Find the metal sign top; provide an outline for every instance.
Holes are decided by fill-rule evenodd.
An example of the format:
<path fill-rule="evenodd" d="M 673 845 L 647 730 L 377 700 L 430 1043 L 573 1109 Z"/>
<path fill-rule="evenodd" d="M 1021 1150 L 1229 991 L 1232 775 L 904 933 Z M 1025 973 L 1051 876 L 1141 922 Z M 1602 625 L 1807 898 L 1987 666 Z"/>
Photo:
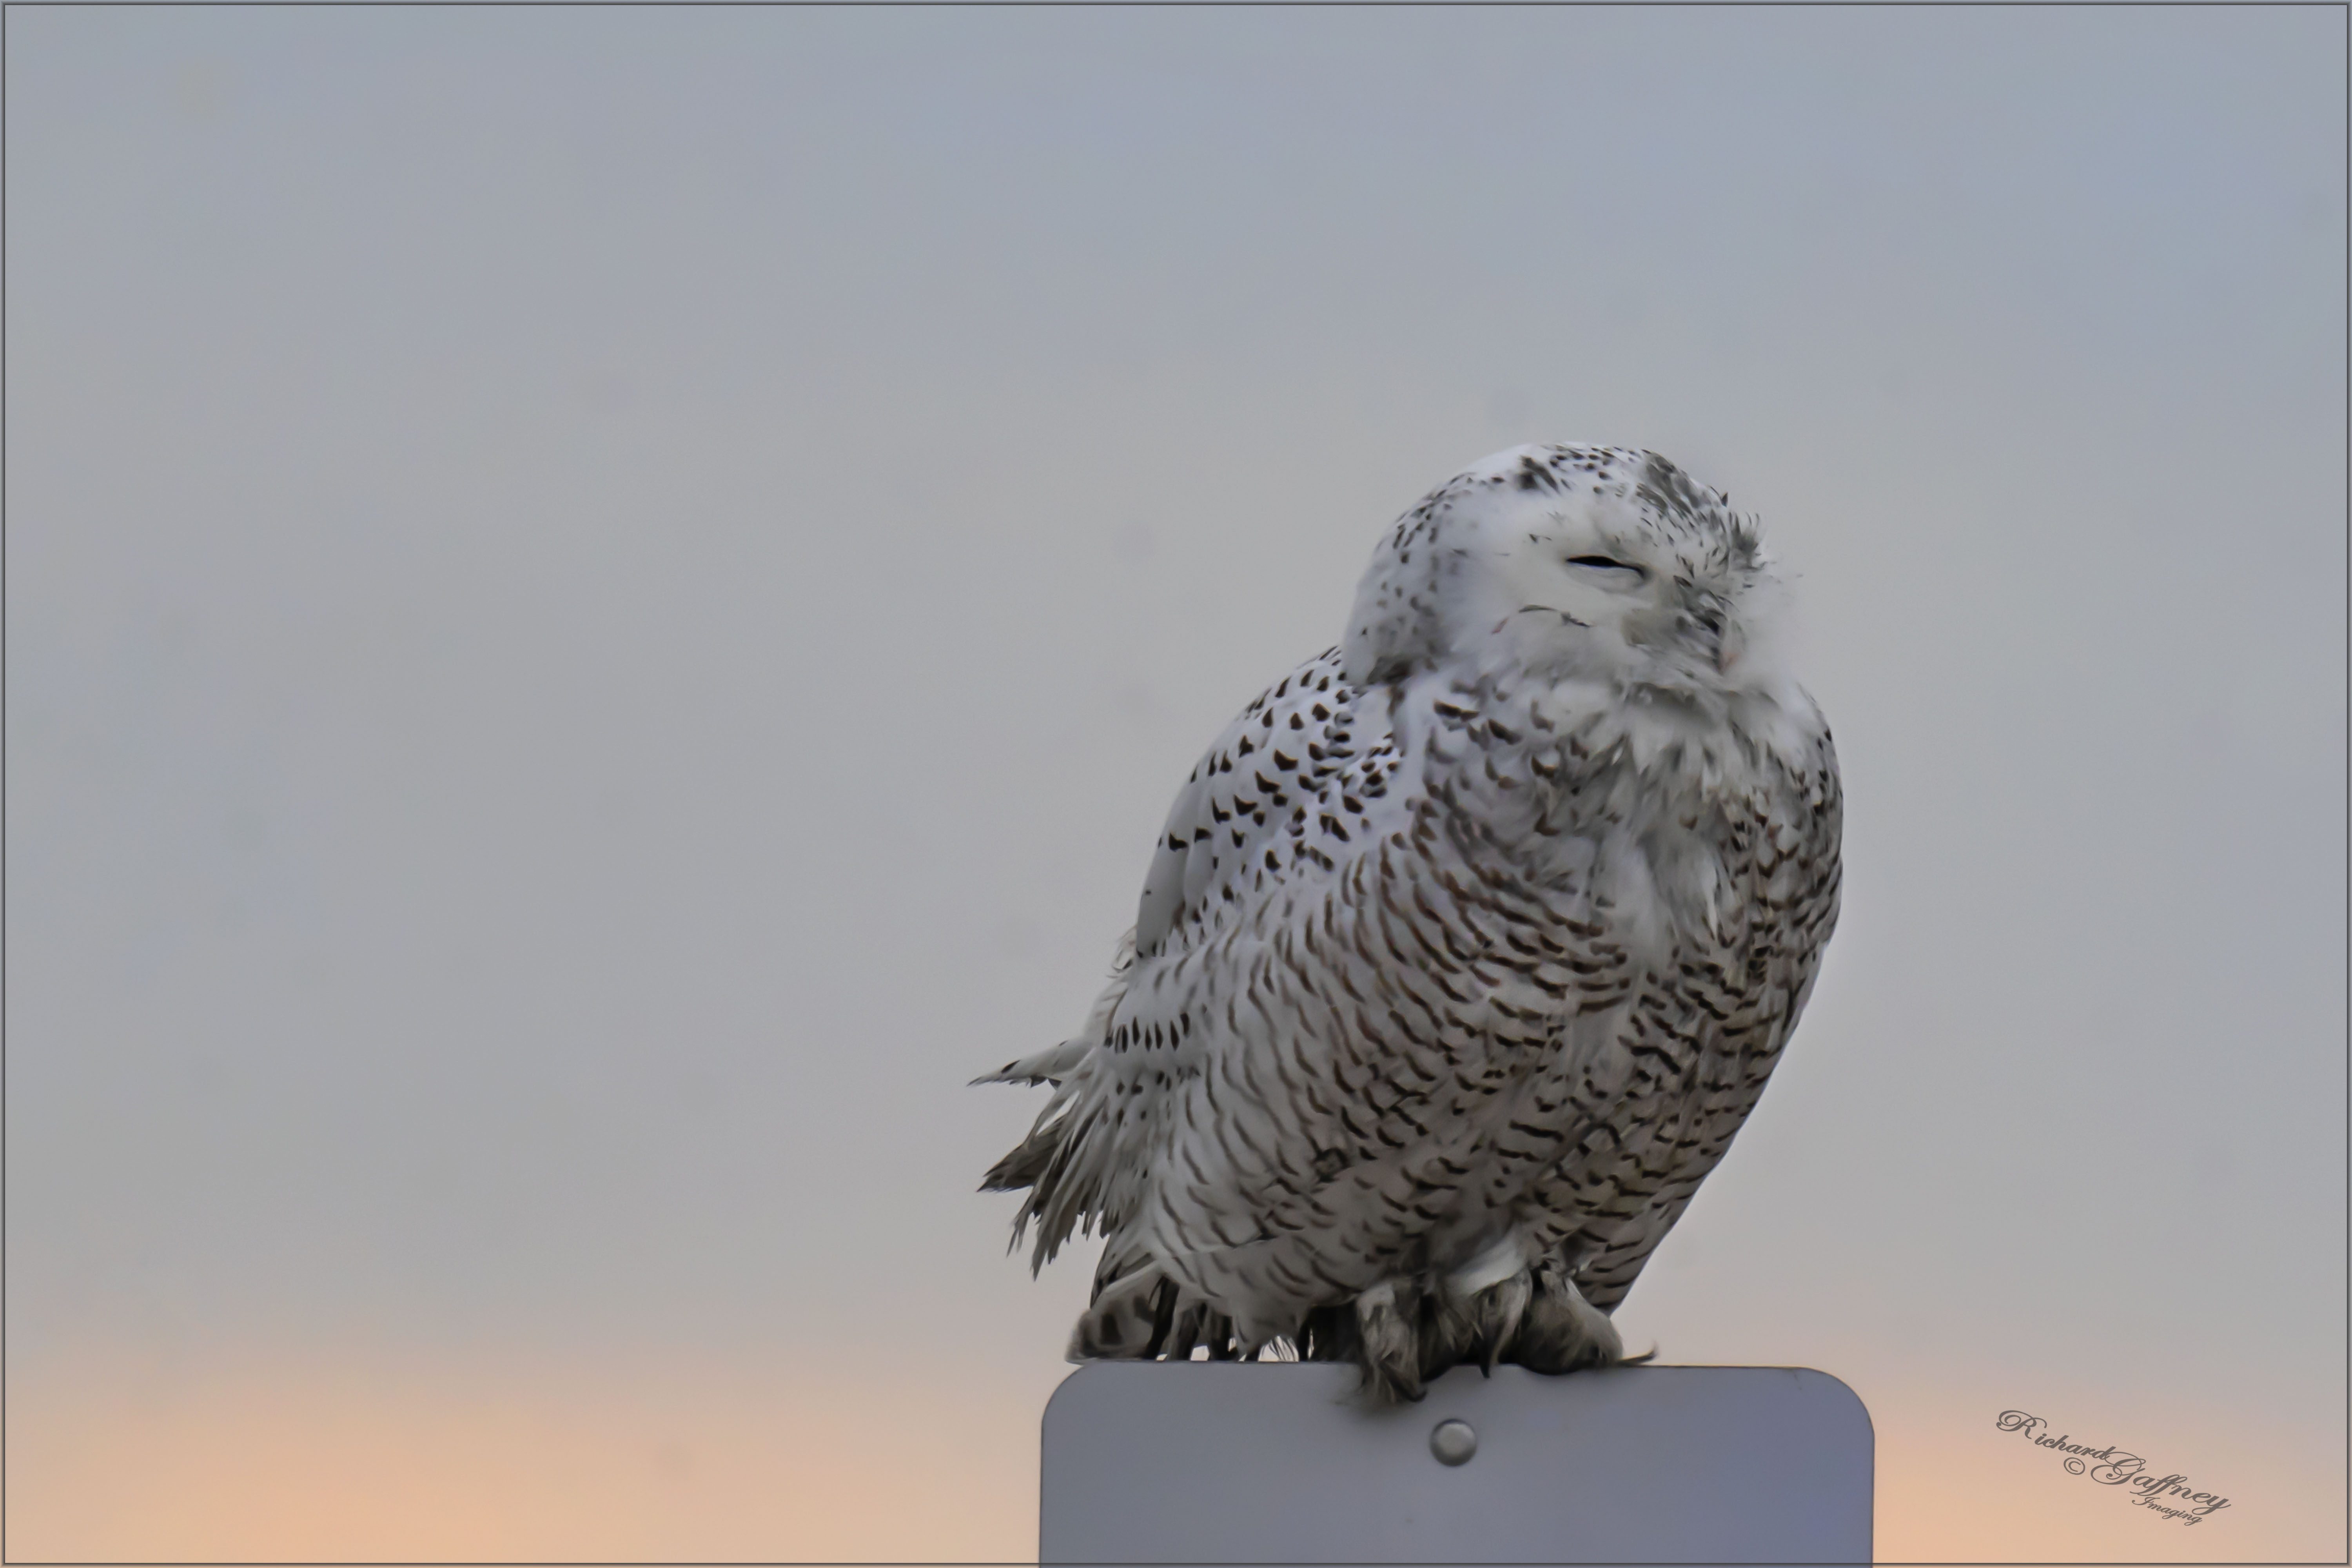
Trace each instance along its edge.
<path fill-rule="evenodd" d="M 1331 1363 L 1093 1363 L 1062 1383 L 1045 1414 L 1040 1548 L 1042 1563 L 1869 1563 L 1871 1554 L 1873 1431 L 1861 1400 L 1839 1380 L 1809 1368 L 1641 1366 L 1545 1377 L 1507 1365 L 1487 1378 L 1467 1366 L 1445 1373 L 1421 1404 L 1371 1410 L 1354 1398 L 1355 1368 Z"/>

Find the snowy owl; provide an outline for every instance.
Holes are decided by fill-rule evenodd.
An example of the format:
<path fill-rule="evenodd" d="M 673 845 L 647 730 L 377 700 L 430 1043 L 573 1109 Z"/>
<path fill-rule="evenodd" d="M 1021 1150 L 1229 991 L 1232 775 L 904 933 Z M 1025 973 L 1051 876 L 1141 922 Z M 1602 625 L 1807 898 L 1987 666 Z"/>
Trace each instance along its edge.
<path fill-rule="evenodd" d="M 1356 1359 L 1374 1399 L 1418 1399 L 1428 1379 L 1463 1361 L 1562 1372 L 1625 1359 L 1610 1315 L 1750 1112 L 1806 1002 L 1839 906 L 1841 789 L 1829 729 L 1774 640 L 1774 580 L 1753 522 L 1654 453 L 1614 447 L 1522 446 L 1484 460 L 1429 494 L 1377 546 L 1341 643 L 1291 670 L 1247 707 L 1196 766 L 1171 809 L 1109 983 L 1077 1037 L 981 1079 L 1054 1086 L 1029 1136 L 986 1174 L 983 1190 L 1028 1190 L 1013 1232 L 1035 1226 L 1034 1269 L 1084 1226 L 1107 1238 L 1071 1357 Z"/>

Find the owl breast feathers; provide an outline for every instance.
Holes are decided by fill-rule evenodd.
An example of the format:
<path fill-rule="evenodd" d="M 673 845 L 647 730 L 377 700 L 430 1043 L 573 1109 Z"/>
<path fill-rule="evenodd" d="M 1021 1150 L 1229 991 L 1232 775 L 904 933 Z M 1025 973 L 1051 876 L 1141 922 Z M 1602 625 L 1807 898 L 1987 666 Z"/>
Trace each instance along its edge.
<path fill-rule="evenodd" d="M 1406 513 L 1376 550 L 1342 644 L 1294 668 L 1244 710 L 1194 769 L 1171 809 L 1110 983 L 1076 1037 L 983 1079 L 1052 1084 L 1052 1098 L 1026 1139 L 987 1174 L 986 1189 L 1027 1191 L 1014 1235 L 1034 1225 L 1036 1268 L 1082 1228 L 1107 1238 L 1072 1356 L 1356 1359 L 1375 1399 L 1417 1398 L 1428 1378 L 1464 1360 L 1559 1372 L 1622 1359 L 1612 1312 L 1754 1106 L 1804 1005 L 1838 909 L 1841 795 L 1828 726 L 1780 662 L 1775 585 L 1753 524 L 1655 455 L 1617 448 L 1524 447 L 1478 463 Z"/>

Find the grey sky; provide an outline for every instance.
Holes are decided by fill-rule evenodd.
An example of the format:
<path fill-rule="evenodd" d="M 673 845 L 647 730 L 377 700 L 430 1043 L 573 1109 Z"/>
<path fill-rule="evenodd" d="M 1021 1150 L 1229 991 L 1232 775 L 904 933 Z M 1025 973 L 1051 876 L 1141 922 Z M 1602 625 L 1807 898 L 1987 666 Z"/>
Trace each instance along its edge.
<path fill-rule="evenodd" d="M 1002 1251 L 1011 1202 L 970 1192 L 1039 1101 L 963 1080 L 1075 1027 L 1127 922 L 1158 820 L 1196 753 L 1265 680 L 1336 638 L 1373 538 L 1424 490 L 1485 452 L 1529 438 L 1652 446 L 1757 510 L 1798 586 L 1807 679 L 1837 730 L 1850 803 L 1848 906 L 1812 1010 L 1756 1117 L 1621 1316 L 1673 1360 L 1801 1361 L 1846 1376 L 1887 1416 L 1908 1372 L 1982 1378 L 1992 1411 L 2063 1389 L 2088 1414 L 2194 1407 L 2204 1422 L 2340 1449 L 2344 1258 L 2345 18 L 2330 8 L 1394 10 L 205 9 L 21 8 L 7 13 L 8 1331 L 20 1365 L 81 1341 L 197 1358 L 230 1342 L 800 1345 L 832 1361 L 1004 1365 L 1048 1388 L 1087 1263 L 1033 1283 Z"/>

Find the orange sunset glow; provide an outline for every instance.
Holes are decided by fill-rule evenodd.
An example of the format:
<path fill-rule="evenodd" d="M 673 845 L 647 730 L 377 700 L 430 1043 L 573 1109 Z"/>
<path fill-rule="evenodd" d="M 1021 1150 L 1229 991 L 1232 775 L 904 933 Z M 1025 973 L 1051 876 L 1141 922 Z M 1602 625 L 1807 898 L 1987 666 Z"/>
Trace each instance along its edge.
<path fill-rule="evenodd" d="M 7 1552 L 16 1559 L 118 1561 L 504 1560 L 1024 1561 L 1035 1554 L 1036 1419 L 1045 1389 L 968 1380 L 948 1393 L 886 1374 L 815 1377 L 772 1364 L 539 1358 L 520 1364 L 464 1366 L 413 1360 L 253 1354 L 179 1370 L 80 1356 L 11 1384 Z M 1879 1390 L 1876 1549 L 1881 1561 L 2249 1561 L 2325 1557 L 2341 1549 L 2342 1477 L 2290 1444 L 2181 1437 L 2200 1473 L 2229 1481 L 2233 1506 L 2194 1531 L 2164 1524 L 2003 1436 L 1966 1389 Z"/>

